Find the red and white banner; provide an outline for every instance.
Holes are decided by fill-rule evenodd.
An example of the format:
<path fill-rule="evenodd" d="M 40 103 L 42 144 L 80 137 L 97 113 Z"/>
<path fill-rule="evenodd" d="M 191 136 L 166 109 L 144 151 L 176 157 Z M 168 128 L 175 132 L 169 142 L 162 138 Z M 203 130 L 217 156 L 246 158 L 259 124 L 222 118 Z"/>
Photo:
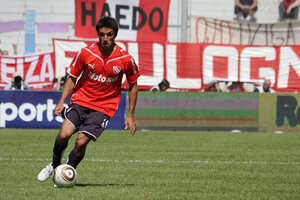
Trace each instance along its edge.
<path fill-rule="evenodd" d="M 277 91 L 288 92 L 300 92 L 300 46 L 283 46 L 279 47 L 261 46 L 229 45 L 196 44 L 178 43 L 154 43 L 142 42 L 118 41 L 119 45 L 130 53 L 135 59 L 140 68 L 141 75 L 138 81 L 140 89 L 146 90 L 157 84 L 164 79 L 168 79 L 172 88 L 181 91 L 200 91 L 206 88 L 216 81 L 232 81 L 252 83 L 256 85 L 261 82 L 266 78 L 271 79 L 273 88 Z M 73 58 L 81 48 L 82 48 L 96 41 L 63 40 L 59 39 L 54 39 L 54 43 L 55 53 L 46 53 L 22 56 L 4 56 L 0 57 L 0 89 L 6 88 L 11 83 L 13 75 L 17 71 L 31 88 L 42 88 L 48 85 L 52 85 L 53 77 L 61 77 L 65 75 L 65 68 L 69 66 Z M 126 83 L 122 86 L 126 89 Z"/>
<path fill-rule="evenodd" d="M 273 88 L 278 91 L 288 91 L 292 92 L 296 91 L 300 92 L 300 46 L 283 46 L 279 47 L 259 46 L 231 45 L 193 44 L 183 43 L 156 43 L 119 41 L 118 44 L 133 56 L 140 68 L 141 75 L 138 81 L 140 89 L 144 90 L 148 89 L 157 84 L 163 79 L 167 79 L 173 89 L 184 91 L 200 91 L 206 88 L 216 81 L 234 81 L 252 83 L 255 85 L 262 83 L 265 78 L 271 79 Z M 70 63 L 72 59 L 81 48 L 93 42 L 94 41 L 58 40 L 54 39 L 56 66 L 56 76 L 65 76 L 65 69 Z"/>
<path fill-rule="evenodd" d="M 125 41 L 118 41 L 117 44 L 129 52 L 135 59 L 140 69 L 143 73 L 139 78 L 139 83 L 142 89 L 148 89 L 154 85 L 159 83 L 163 79 L 164 69 L 164 61 L 163 57 L 164 51 L 164 45 L 157 43 L 141 43 Z M 95 43 L 95 41 L 68 40 L 61 39 L 53 39 L 55 54 L 56 77 L 61 77 L 65 76 L 66 69 L 70 64 L 72 60 L 80 50 L 80 49 L 89 45 L 90 44 Z M 123 88 L 127 89 L 127 85 L 124 78 L 123 83 Z"/>
<path fill-rule="evenodd" d="M 270 46 L 293 45 L 300 45 L 300 22 L 296 20 L 270 24 L 251 23 L 231 21 L 220 20 L 193 16 L 195 17 L 191 17 L 190 30 L 190 42 L 197 43 L 223 44 L 238 45 L 261 45 Z"/>
<path fill-rule="evenodd" d="M 47 86 L 52 85 L 55 75 L 54 58 L 54 53 L 53 52 L 49 53 L 36 54 L 23 56 L 4 56 L 0 57 L 0 71 L 1 75 L 0 80 L 0 89 L 8 88 L 11 83 L 13 76 L 16 72 L 21 75 L 27 84 L 31 88 L 41 88 Z"/>
<path fill-rule="evenodd" d="M 262 80 L 266 78 L 271 80 L 273 88 L 278 91 L 300 91 L 300 46 L 288 46 L 274 47 L 260 46 L 224 45 L 217 45 L 203 44 L 203 50 L 202 54 L 203 58 L 203 84 L 205 85 L 210 83 L 215 80 L 219 80 L 243 82 L 253 83 L 256 84 L 262 82 Z"/>
<path fill-rule="evenodd" d="M 95 28 L 97 22 L 101 16 L 113 16 L 119 23 L 119 32 L 117 38 L 119 40 L 136 41 L 163 42 L 167 41 L 167 37 L 168 17 L 170 0 L 132 0 L 128 1 L 118 0 L 100 0 L 96 1 L 92 0 L 75 0 L 75 35 L 84 38 L 97 38 L 97 34 Z"/>

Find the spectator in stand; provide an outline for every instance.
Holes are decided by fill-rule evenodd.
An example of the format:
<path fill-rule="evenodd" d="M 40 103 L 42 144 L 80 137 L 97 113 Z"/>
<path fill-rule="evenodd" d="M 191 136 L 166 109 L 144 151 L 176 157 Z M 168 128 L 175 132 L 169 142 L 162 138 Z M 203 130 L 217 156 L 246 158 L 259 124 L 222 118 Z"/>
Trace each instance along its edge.
<path fill-rule="evenodd" d="M 257 0 L 235 0 L 235 5 L 234 12 L 236 15 L 236 16 L 235 20 L 240 21 L 256 22 L 256 18 L 254 16 L 257 10 Z"/>
<path fill-rule="evenodd" d="M 53 85 L 54 83 L 53 88 L 53 89 L 58 91 L 62 90 L 65 83 L 68 77 L 66 74 L 64 77 L 54 78 L 53 81 Z"/>
<path fill-rule="evenodd" d="M 159 86 L 155 86 L 150 89 L 151 92 L 162 91 L 166 91 L 170 86 L 170 84 L 168 80 L 165 79 L 161 81 L 158 85 Z"/>
<path fill-rule="evenodd" d="M 242 84 L 239 82 L 232 82 L 232 84 L 228 86 L 227 91 L 228 92 L 244 92 L 244 90 Z"/>
<path fill-rule="evenodd" d="M 218 81 L 216 84 L 216 88 L 218 92 L 227 92 L 228 90 L 228 86 L 229 88 L 232 83 L 233 82 L 228 81 Z"/>
<path fill-rule="evenodd" d="M 212 86 L 210 86 L 203 91 L 207 92 L 226 92 L 229 84 L 231 84 L 231 82 L 225 81 L 216 81 L 218 80 L 214 81 L 211 85 Z"/>
<path fill-rule="evenodd" d="M 218 92 L 219 91 L 218 84 L 219 83 L 215 83 L 213 84 L 203 90 L 206 92 Z"/>
<path fill-rule="evenodd" d="M 284 21 L 289 19 L 292 20 L 297 20 L 298 18 L 298 14 L 299 10 L 300 0 L 280 0 L 279 9 L 279 21 Z"/>
<path fill-rule="evenodd" d="M 20 74 L 16 72 L 17 73 L 14 73 L 11 84 L 6 87 L 6 89 L 15 90 L 27 90 L 28 88 L 28 87 L 24 80 Z"/>
<path fill-rule="evenodd" d="M 271 87 L 271 80 L 269 79 L 265 79 L 262 86 L 260 86 L 254 89 L 254 92 L 263 93 L 275 93 L 275 92 Z"/>
<path fill-rule="evenodd" d="M 243 84 L 243 88 L 244 92 L 253 92 L 254 88 L 254 84 L 250 82 L 243 82 L 242 86 Z"/>

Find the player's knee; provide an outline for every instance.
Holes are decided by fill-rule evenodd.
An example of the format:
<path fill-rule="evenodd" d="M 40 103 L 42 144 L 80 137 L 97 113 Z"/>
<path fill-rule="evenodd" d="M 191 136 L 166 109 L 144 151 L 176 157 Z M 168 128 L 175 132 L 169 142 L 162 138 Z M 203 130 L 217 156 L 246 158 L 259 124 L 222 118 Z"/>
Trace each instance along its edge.
<path fill-rule="evenodd" d="M 69 138 L 70 137 L 66 137 L 68 136 L 62 134 L 58 134 L 56 138 L 56 140 L 59 144 L 63 144 L 67 142 L 68 142 Z"/>
<path fill-rule="evenodd" d="M 68 134 L 64 133 L 65 132 L 60 132 L 57 136 L 57 138 L 55 138 L 59 141 L 63 141 L 61 142 L 66 141 L 70 140 L 68 139 L 73 135 L 71 134 L 72 135 Z"/>
<path fill-rule="evenodd" d="M 84 140 L 80 139 L 77 138 L 75 142 L 75 147 L 77 148 L 81 148 L 85 146 L 86 146 L 86 144 Z"/>
<path fill-rule="evenodd" d="M 86 149 L 85 148 L 89 142 L 91 140 L 86 136 L 81 134 L 80 133 L 76 139 L 75 144 L 75 148 L 79 149 L 78 150 L 82 149 Z"/>

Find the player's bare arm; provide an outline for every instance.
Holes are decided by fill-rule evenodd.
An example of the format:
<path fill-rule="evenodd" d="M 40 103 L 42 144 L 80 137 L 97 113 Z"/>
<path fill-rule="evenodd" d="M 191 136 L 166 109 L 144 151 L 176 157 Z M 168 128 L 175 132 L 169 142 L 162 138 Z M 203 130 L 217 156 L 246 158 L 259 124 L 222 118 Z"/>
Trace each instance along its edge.
<path fill-rule="evenodd" d="M 60 98 L 59 101 L 54 110 L 54 114 L 59 116 L 62 111 L 64 107 L 63 105 L 65 101 L 72 91 L 76 83 L 76 78 L 70 76 L 67 80 L 63 88 L 63 90 Z"/>
<path fill-rule="evenodd" d="M 125 120 L 125 129 L 128 129 L 129 126 L 130 130 L 131 135 L 134 135 L 136 131 L 137 128 L 136 125 L 134 118 L 135 109 L 137 100 L 138 92 L 138 87 L 137 83 L 134 83 L 129 85 L 129 95 L 128 93 L 129 99 L 129 103 L 128 114 Z"/>
<path fill-rule="evenodd" d="M 250 11 L 251 10 L 255 7 L 257 6 L 257 0 L 254 0 L 252 5 L 250 6 L 249 7 Z"/>
<path fill-rule="evenodd" d="M 240 0 L 235 0 L 235 4 L 242 9 L 245 9 L 243 4 L 240 3 Z"/>

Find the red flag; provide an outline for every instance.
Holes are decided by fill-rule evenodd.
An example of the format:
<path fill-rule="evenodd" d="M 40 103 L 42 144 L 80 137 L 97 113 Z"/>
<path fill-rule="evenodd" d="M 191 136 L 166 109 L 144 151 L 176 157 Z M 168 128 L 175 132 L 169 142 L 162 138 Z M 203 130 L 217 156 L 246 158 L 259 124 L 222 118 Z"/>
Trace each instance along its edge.
<path fill-rule="evenodd" d="M 150 1 L 144 0 L 123 1 L 119 0 L 101 0 L 97 1 L 93 0 L 75 0 L 75 35 L 79 37 L 88 38 L 98 38 L 95 29 L 95 25 L 101 16 L 113 16 L 119 23 L 119 32 L 116 39 L 119 40 L 136 41 L 159 42 L 163 42 L 167 41 L 168 13 L 170 0 L 154 0 Z"/>

